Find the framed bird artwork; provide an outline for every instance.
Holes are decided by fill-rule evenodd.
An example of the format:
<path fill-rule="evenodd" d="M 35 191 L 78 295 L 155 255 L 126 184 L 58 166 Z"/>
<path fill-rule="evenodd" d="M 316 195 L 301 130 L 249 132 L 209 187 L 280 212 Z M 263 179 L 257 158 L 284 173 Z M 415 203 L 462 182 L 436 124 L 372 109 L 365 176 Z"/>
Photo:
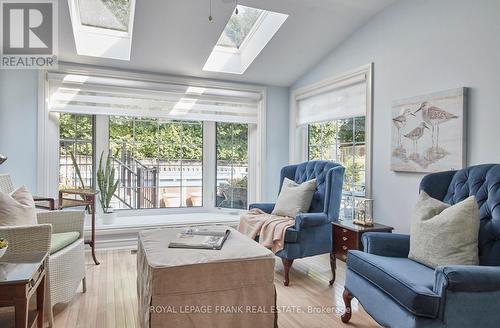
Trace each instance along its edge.
<path fill-rule="evenodd" d="M 395 171 L 410 172 L 422 172 L 426 173 L 462 169 L 465 165 L 465 133 L 467 94 L 467 88 L 459 88 L 395 101 L 392 106 L 392 122 L 391 170 Z"/>

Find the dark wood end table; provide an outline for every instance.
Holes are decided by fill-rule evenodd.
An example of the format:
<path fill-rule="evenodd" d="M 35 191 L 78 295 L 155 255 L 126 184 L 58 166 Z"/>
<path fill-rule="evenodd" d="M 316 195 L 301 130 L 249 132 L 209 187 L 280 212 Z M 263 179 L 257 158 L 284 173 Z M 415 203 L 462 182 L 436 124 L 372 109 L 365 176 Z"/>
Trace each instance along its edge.
<path fill-rule="evenodd" d="M 335 282 L 336 258 L 344 262 L 346 261 L 348 250 L 362 250 L 363 246 L 361 240 L 362 235 L 367 232 L 386 232 L 390 233 L 395 228 L 385 225 L 376 223 L 372 226 L 363 226 L 355 224 L 350 220 L 346 220 L 342 221 L 336 221 L 332 222 L 332 252 L 330 258 L 330 262 L 333 275 L 330 285 L 331 285 Z"/>
<path fill-rule="evenodd" d="M 0 259 L 0 307 L 14 306 L 15 328 L 21 328 L 35 327 L 43 328 L 45 299 L 46 277 L 46 261 L 47 253 L 32 253 L 28 254 L 20 254 L 6 255 Z M 36 292 L 36 311 L 29 311 L 29 302 L 31 298 Z M 7 322 L 3 322 L 6 317 L 0 320 L 0 327 L 10 326 Z"/>
<path fill-rule="evenodd" d="M 91 238 L 84 242 L 91 247 L 92 256 L 95 264 L 98 265 L 101 263 L 96 259 L 95 248 L 95 244 L 96 240 L 95 236 L 96 216 L 96 200 L 98 193 L 98 191 L 87 189 L 63 189 L 59 191 L 59 208 L 61 209 L 69 207 L 85 206 L 90 208 L 91 216 Z M 80 197 L 82 199 L 70 198 L 64 197 L 64 195 L 71 195 Z"/>

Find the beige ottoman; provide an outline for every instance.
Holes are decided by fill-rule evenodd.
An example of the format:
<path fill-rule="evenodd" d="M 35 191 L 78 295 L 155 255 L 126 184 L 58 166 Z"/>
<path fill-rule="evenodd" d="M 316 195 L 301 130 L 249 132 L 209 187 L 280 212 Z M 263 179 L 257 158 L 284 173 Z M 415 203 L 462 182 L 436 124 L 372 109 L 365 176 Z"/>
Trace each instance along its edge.
<path fill-rule="evenodd" d="M 182 229 L 157 229 L 140 232 L 139 236 L 137 260 L 137 279 L 139 310 L 139 327 L 204 327 L 232 328 L 237 327 L 275 327 L 276 321 L 274 310 L 276 303 L 276 297 L 274 283 L 274 253 L 233 229 L 229 228 L 231 232 L 221 251 L 212 250 L 178 249 L 168 248 L 168 244 Z"/>

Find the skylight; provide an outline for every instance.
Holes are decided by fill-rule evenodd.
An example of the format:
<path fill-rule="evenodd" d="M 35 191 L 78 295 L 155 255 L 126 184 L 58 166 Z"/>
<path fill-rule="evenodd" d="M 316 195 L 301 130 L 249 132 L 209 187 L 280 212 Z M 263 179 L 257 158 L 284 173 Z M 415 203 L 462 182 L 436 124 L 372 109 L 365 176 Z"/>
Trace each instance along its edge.
<path fill-rule="evenodd" d="M 82 25 L 103 28 L 127 32 L 128 30 L 130 11 L 130 4 L 129 0 L 78 0 L 80 14 L 80 18 Z"/>
<path fill-rule="evenodd" d="M 72 25 L 76 48 L 78 55 L 90 56 L 123 60 L 130 60 L 134 11 L 136 0 L 68 0 Z"/>
<path fill-rule="evenodd" d="M 288 17 L 288 15 L 245 6 L 237 5 L 238 14 L 233 13 L 212 51 L 203 68 L 204 71 L 210 71 L 237 74 L 243 74 L 249 66 L 255 59 L 262 50 L 273 37 Z"/>
<path fill-rule="evenodd" d="M 222 34 L 217 43 L 218 46 L 223 46 L 228 47 L 239 48 L 257 21 L 262 15 L 264 11 L 259 9 L 237 5 L 238 13 L 237 15 L 234 11 L 230 18 Z"/>

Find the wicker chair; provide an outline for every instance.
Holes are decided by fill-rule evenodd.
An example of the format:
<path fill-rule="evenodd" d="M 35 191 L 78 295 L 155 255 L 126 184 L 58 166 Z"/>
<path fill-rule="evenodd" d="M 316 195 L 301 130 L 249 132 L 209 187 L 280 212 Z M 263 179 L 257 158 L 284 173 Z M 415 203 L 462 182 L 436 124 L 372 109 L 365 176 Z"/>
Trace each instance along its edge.
<path fill-rule="evenodd" d="M 81 281 L 84 293 L 86 291 L 85 265 L 83 232 L 84 220 L 84 211 L 45 211 L 36 213 L 39 225 L 35 226 L 5 227 L 0 227 L 0 237 L 5 238 L 9 241 L 9 247 L 8 252 L 17 252 L 50 251 L 51 240 L 52 234 L 71 232 L 79 232 L 79 238 L 69 245 L 49 255 L 48 265 L 49 281 L 47 299 L 46 304 L 50 305 L 47 312 L 50 326 L 53 327 L 53 316 L 52 307 L 56 304 L 69 302 L 75 294 Z M 13 192 L 13 186 L 9 175 L 5 174 L 0 174 L 0 192 Z"/>

